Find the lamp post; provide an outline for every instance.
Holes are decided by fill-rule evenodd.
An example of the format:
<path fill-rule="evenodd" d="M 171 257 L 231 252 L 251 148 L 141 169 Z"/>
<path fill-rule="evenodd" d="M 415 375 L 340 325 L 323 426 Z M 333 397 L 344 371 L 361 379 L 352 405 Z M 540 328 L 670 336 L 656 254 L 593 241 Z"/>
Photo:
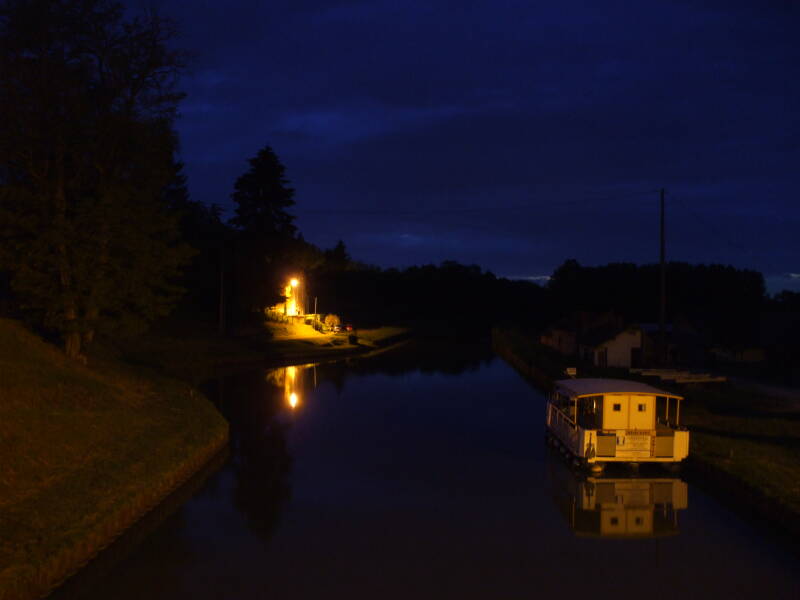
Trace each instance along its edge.
<path fill-rule="evenodd" d="M 301 297 L 298 292 L 298 288 L 300 284 L 300 280 L 297 278 L 291 278 L 289 282 L 290 287 L 292 291 L 292 295 L 294 302 L 294 315 L 292 316 L 297 316 L 303 313 L 302 306 L 302 302 L 298 302 Z"/>

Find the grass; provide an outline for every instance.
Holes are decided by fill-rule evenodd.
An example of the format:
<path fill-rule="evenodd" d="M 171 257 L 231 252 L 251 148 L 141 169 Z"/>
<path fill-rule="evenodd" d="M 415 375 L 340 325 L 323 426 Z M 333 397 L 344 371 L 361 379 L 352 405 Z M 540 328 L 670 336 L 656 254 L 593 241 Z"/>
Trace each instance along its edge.
<path fill-rule="evenodd" d="M 724 385 L 713 388 L 696 388 L 683 391 L 687 399 L 684 403 L 683 420 L 692 433 L 691 452 L 694 458 L 709 464 L 756 490 L 766 498 L 784 506 L 792 512 L 800 516 L 800 410 L 787 405 L 785 401 Z"/>
<path fill-rule="evenodd" d="M 211 404 L 189 387 L 212 376 L 246 365 L 320 358 L 387 345 L 407 331 L 393 326 L 359 331 L 359 345 L 351 345 L 346 334 L 290 339 L 275 339 L 268 330 L 256 328 L 246 336 L 222 337 L 212 328 L 178 320 L 163 323 L 152 332 L 129 340 L 96 343 L 88 368 L 74 362 L 12 320 L 0 319 L 0 600 L 33 597 L 42 593 L 81 563 L 69 564 L 69 557 L 87 558 L 111 539 L 120 514 L 136 516 L 142 513 L 144 495 L 154 502 L 153 492 L 183 465 L 227 436 L 227 425 Z"/>
<path fill-rule="evenodd" d="M 266 348 L 269 343 L 268 333 L 264 332 L 262 336 L 237 337 L 221 336 L 211 328 L 195 327 L 177 328 L 171 327 L 151 331 L 132 339 L 123 340 L 114 344 L 102 347 L 99 353 L 116 356 L 121 361 L 154 369 L 168 376 L 196 385 L 241 364 L 263 363 L 266 359 Z"/>
<path fill-rule="evenodd" d="M 357 332 L 358 340 L 360 344 L 372 346 L 379 346 L 392 341 L 394 338 L 398 338 L 407 334 L 409 329 L 401 327 L 384 326 L 372 329 L 359 329 Z"/>
<path fill-rule="evenodd" d="M 38 573 L 57 556 L 80 555 L 93 544 L 104 544 L 98 532 L 111 531 L 109 523 L 141 502 L 143 492 L 151 494 L 159 482 L 167 481 L 182 466 L 227 435 L 227 425 L 210 403 L 182 383 L 111 360 L 94 360 L 89 368 L 70 361 L 57 349 L 45 343 L 14 321 L 0 318 L 0 599 L 23 597 L 19 581 L 38 578 L 39 592 L 46 583 Z"/>

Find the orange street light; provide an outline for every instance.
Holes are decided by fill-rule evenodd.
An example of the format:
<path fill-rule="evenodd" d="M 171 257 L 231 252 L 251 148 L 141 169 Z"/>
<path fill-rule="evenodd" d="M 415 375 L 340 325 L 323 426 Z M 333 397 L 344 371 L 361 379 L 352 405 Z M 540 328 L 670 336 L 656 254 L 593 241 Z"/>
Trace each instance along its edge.
<path fill-rule="evenodd" d="M 294 278 L 293 277 L 290 281 L 290 285 L 293 287 L 297 287 L 299 283 L 298 279 Z"/>

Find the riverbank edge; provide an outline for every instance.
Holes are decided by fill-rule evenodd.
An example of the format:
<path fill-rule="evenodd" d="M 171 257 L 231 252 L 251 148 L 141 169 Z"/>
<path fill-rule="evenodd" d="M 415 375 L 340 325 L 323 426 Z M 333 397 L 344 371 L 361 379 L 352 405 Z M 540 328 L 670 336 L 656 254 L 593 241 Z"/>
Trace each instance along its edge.
<path fill-rule="evenodd" d="M 307 351 L 304 349 L 298 352 L 285 353 L 280 356 L 266 356 L 258 365 L 267 368 L 274 368 L 299 364 L 299 362 L 332 361 L 344 358 L 357 357 L 366 358 L 393 350 L 409 342 L 413 337 L 413 332 L 408 330 L 400 334 L 381 339 L 373 345 L 361 344 L 326 347 L 321 349 L 316 347 Z M 241 363 L 231 363 L 238 366 L 253 366 L 254 362 L 243 362 Z M 230 363 L 221 363 L 230 367 Z"/>
<path fill-rule="evenodd" d="M 56 600 L 81 598 L 112 569 L 127 557 L 168 519 L 174 515 L 186 502 L 199 492 L 211 477 L 224 466 L 230 456 L 229 446 L 225 443 L 220 450 L 203 466 L 126 530 L 50 593 L 46 598 Z"/>
<path fill-rule="evenodd" d="M 229 442 L 229 431 L 226 426 L 224 431 L 218 432 L 205 447 L 199 449 L 179 464 L 174 465 L 165 472 L 159 481 L 155 481 L 118 511 L 99 524 L 79 542 L 53 556 L 9 588 L 0 588 L 0 600 L 27 600 L 47 597 L 100 555 L 106 549 L 175 493 L 186 483 L 224 452 Z M 267 368 L 285 366 L 305 362 L 338 360 L 358 356 L 369 356 L 389 351 L 407 343 L 413 335 L 410 330 L 400 334 L 382 339 L 372 345 L 363 344 L 331 347 L 322 349 L 316 347 L 298 350 L 278 356 L 271 356 L 266 351 L 255 357 L 243 360 L 219 361 L 216 367 L 222 370 L 248 368 L 255 366 Z M 198 400 L 207 401 L 204 397 L 198 394 Z"/>
<path fill-rule="evenodd" d="M 109 401 L 109 394 L 147 394 L 146 390 L 155 390 L 160 400 L 152 404 L 147 414 L 157 417 L 164 411 L 164 416 L 197 413 L 205 416 L 165 426 L 164 444 L 155 446 L 142 444 L 134 454 L 119 454 L 120 461 L 104 457 L 103 462 L 126 465 L 126 476 L 143 472 L 140 466 L 146 453 L 162 450 L 159 467 L 126 488 L 111 484 L 107 503 L 113 507 L 85 529 L 71 518 L 61 523 L 47 544 L 43 537 L 29 540 L 31 546 L 50 550 L 22 554 L 0 567 L 0 600 L 28 600 L 49 595 L 194 476 L 227 450 L 230 427 L 205 396 L 190 388 L 185 396 L 174 402 L 169 399 L 185 393 L 186 387 L 179 381 L 111 359 L 93 370 L 70 362 L 63 353 L 15 320 L 0 318 L 0 339 L 5 346 L 0 368 L 22 371 L 23 366 L 36 375 L 29 383 L 30 394 L 25 399 L 39 402 L 36 414 L 49 415 L 50 421 L 57 421 L 60 414 L 78 414 L 83 396 L 89 389 L 104 395 L 103 401 Z M 15 411 L 13 398 L 7 398 L 6 426 L 12 425 L 16 431 L 43 431 L 26 423 L 29 413 Z M 88 415 L 106 412 L 108 406 L 99 401 L 86 410 Z M 27 372 L 18 380 L 3 378 L 13 386 L 31 376 Z M 50 464 L 46 456 L 34 455 L 46 469 Z M 105 480 L 114 473 L 98 470 L 97 477 Z M 134 408 L 127 418 L 137 420 L 138 409 Z M 56 503 L 64 503 L 64 496 L 51 496 Z M 88 419 L 87 427 L 96 427 L 98 422 Z M 72 533 L 58 540 L 63 530 Z M 72 425 L 65 424 L 62 431 L 67 433 Z M 5 451 L 14 449 L 6 444 Z M 173 423 L 168 417 L 164 422 Z M 73 433 L 80 437 L 80 430 Z"/>
<path fill-rule="evenodd" d="M 128 500 L 121 508 L 101 522 L 81 540 L 52 556 L 26 577 L 21 577 L 12 587 L 0 588 L 0 600 L 26 600 L 46 597 L 79 571 L 122 535 L 158 506 L 185 483 L 202 470 L 227 448 L 229 433 L 227 425 L 223 430 L 217 432 L 205 446 L 197 450 L 180 463 L 174 465 L 160 476 L 160 480 L 151 482 L 150 486 Z"/>
<path fill-rule="evenodd" d="M 745 513 L 748 511 L 771 530 L 779 536 L 796 544 L 796 536 L 800 536 L 800 512 L 794 510 L 777 499 L 767 495 L 758 487 L 728 471 L 714 461 L 691 454 L 682 465 L 682 471 L 695 485 L 712 494 L 723 504 L 731 508 Z M 555 379 L 554 374 L 538 367 L 533 357 L 524 355 L 516 350 L 511 334 L 504 328 L 492 328 L 492 350 L 528 381 L 541 390 L 546 392 L 551 390 Z"/>

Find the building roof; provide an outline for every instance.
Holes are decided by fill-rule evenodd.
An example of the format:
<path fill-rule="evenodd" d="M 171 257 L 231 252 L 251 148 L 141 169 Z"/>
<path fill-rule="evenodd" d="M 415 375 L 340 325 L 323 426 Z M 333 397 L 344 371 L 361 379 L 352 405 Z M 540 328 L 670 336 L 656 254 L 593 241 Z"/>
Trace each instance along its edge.
<path fill-rule="evenodd" d="M 660 332 L 660 323 L 652 322 L 643 322 L 638 324 L 639 328 L 647 333 L 656 333 Z M 665 333 L 670 333 L 674 330 L 673 324 L 669 323 L 665 323 Z"/>
<path fill-rule="evenodd" d="M 627 327 L 610 324 L 593 329 L 582 336 L 580 340 L 580 343 L 585 346 L 596 347 L 614 339 L 622 333 L 630 329 Z"/>
<path fill-rule="evenodd" d="M 555 382 L 556 387 L 562 388 L 571 395 L 576 396 L 608 394 L 640 394 L 666 396 L 681 398 L 681 396 L 659 389 L 644 383 L 629 380 L 597 378 L 582 378 L 580 379 L 569 379 L 559 380 Z"/>

